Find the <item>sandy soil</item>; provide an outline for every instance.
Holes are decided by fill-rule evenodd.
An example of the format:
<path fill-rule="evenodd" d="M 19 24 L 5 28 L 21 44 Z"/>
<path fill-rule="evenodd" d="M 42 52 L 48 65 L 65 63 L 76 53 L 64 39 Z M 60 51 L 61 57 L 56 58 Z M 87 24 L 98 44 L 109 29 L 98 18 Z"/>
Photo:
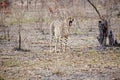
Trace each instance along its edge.
<path fill-rule="evenodd" d="M 108 47 L 105 49 L 101 48 L 96 38 L 98 34 L 98 31 L 96 21 L 94 21 L 93 26 L 89 26 L 89 24 L 91 20 L 90 20 L 83 23 L 86 25 L 82 25 L 78 26 L 81 28 L 77 29 L 74 29 L 76 28 L 71 29 L 71 33 L 68 40 L 68 51 L 65 53 L 59 53 L 61 52 L 55 53 L 50 53 L 49 50 L 49 36 L 47 28 L 46 29 L 46 33 L 42 34 L 39 30 L 35 29 L 34 24 L 30 24 L 26 25 L 23 26 L 22 35 L 23 42 L 22 45 L 23 48 L 31 51 L 24 50 L 22 51 L 18 51 L 14 50 L 15 45 L 16 47 L 17 42 L 15 43 L 14 39 L 9 42 L 0 42 L 0 80 L 50 80 L 120 80 L 120 47 Z M 11 30 L 16 30 L 13 26 Z M 16 36 L 18 35 L 13 35 Z"/>

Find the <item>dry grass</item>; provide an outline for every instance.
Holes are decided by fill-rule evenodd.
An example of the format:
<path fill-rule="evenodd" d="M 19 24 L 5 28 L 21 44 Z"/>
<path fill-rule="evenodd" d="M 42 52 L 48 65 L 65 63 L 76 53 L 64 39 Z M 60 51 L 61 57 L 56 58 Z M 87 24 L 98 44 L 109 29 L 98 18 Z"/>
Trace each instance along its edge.
<path fill-rule="evenodd" d="M 19 63 L 21 62 L 16 62 L 15 60 L 12 60 L 8 61 L 4 61 L 2 62 L 4 67 L 17 67 L 22 64 Z"/>
<path fill-rule="evenodd" d="M 22 79 L 21 78 L 21 77 L 18 77 L 20 74 L 23 77 L 22 78 L 27 79 L 31 76 L 35 76 L 35 74 L 37 75 L 41 75 L 41 79 L 44 75 L 47 76 L 53 76 L 55 75 L 60 77 L 64 77 L 68 74 L 72 74 L 76 72 L 78 73 L 85 72 L 92 72 L 99 73 L 101 70 L 104 73 L 106 73 L 110 71 L 114 70 L 114 68 L 119 70 L 120 68 L 120 53 L 112 53 L 114 52 L 108 53 L 111 51 L 107 50 L 105 54 L 101 53 L 98 53 L 98 52 L 94 50 L 89 50 L 84 52 L 82 51 L 73 50 L 75 51 L 72 54 L 68 53 L 46 53 L 42 52 L 34 53 L 28 52 L 22 53 L 24 52 L 18 52 L 17 54 L 13 53 L 13 55 L 9 55 L 7 54 L 1 55 L 0 59 L 2 59 L 1 74 L 3 77 L 4 78 L 3 71 L 6 70 L 6 74 L 9 76 L 8 77 L 4 79 L 10 80 L 17 80 L 15 79 L 18 78 L 18 80 Z M 10 78 L 10 75 L 8 73 L 10 70 L 10 73 L 15 73 L 17 77 L 13 78 L 15 75 L 15 74 L 13 74 Z M 27 74 L 26 76 L 20 73 Z"/>
<path fill-rule="evenodd" d="M 85 72 L 85 79 L 83 79 L 84 80 L 90 79 L 91 78 L 89 77 L 93 77 L 96 79 L 91 79 L 92 80 L 96 80 L 98 79 L 100 74 L 104 73 L 104 74 L 109 76 L 113 75 L 118 72 L 118 76 L 119 75 L 120 65 L 120 50 L 115 49 L 111 50 L 109 48 L 104 51 L 101 52 L 94 49 L 98 44 L 96 40 L 97 28 L 97 23 L 98 19 L 95 17 L 93 21 L 92 19 L 94 18 L 89 16 L 89 17 L 84 14 L 85 16 L 80 15 L 79 17 L 78 15 L 78 20 L 80 29 L 76 28 L 77 29 L 74 28 L 71 30 L 72 34 L 77 34 L 75 35 L 70 35 L 70 37 L 69 41 L 71 41 L 69 45 L 72 46 L 71 50 L 69 52 L 63 53 L 49 53 L 49 43 L 47 39 L 48 39 L 49 33 L 46 37 L 46 35 L 42 35 L 34 29 L 37 25 L 34 23 L 39 19 L 34 16 L 29 16 L 29 18 L 24 18 L 21 20 L 22 24 L 28 24 L 30 25 L 24 26 L 22 26 L 26 29 L 22 35 L 24 36 L 26 37 L 27 36 L 30 37 L 26 40 L 26 44 L 28 41 L 30 45 L 34 45 L 37 47 L 31 47 L 31 51 L 14 51 L 10 49 L 7 47 L 1 47 L 5 49 L 4 50 L 0 49 L 0 80 L 2 80 L 2 78 L 5 78 L 5 80 L 31 80 L 30 78 L 33 77 L 33 79 L 32 80 L 47 80 L 47 77 L 46 79 L 47 76 L 49 80 L 53 80 L 54 79 L 50 79 L 51 77 L 55 77 L 55 79 L 54 80 L 56 80 L 56 75 L 58 79 L 59 76 L 60 78 L 64 77 L 67 79 L 61 79 L 63 80 L 67 80 L 68 77 L 71 80 L 73 79 L 70 77 L 74 77 L 77 80 L 76 76 L 73 75 L 78 74 L 82 74 L 83 76 Z M 49 23 L 52 22 L 53 18 L 48 15 L 45 15 L 48 17 L 42 17 L 44 18 L 43 22 L 45 28 L 46 26 L 48 31 L 49 31 Z M 11 19 L 5 24 L 16 24 L 18 23 L 15 19 Z M 88 32 L 91 25 L 95 32 Z M 80 75 L 78 80 L 83 80 L 81 79 L 82 76 Z M 11 31 L 14 32 L 16 31 L 15 35 L 17 35 L 17 32 L 15 27 L 15 31 Z M 41 79 L 36 78 L 41 77 Z M 89 75 L 87 74 L 92 73 Z M 96 75 L 97 79 L 95 78 Z M 29 35 L 25 35 L 25 34 Z"/>
<path fill-rule="evenodd" d="M 5 80 L 1 77 L 0 75 L 0 80 Z"/>

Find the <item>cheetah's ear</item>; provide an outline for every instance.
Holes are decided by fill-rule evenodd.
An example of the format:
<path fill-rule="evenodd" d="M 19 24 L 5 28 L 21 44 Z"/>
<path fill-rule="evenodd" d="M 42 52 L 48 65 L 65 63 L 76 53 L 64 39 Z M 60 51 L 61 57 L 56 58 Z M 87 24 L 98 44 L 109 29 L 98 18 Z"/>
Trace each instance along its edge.
<path fill-rule="evenodd" d="M 71 17 L 68 17 L 67 20 L 71 20 Z"/>
<path fill-rule="evenodd" d="M 74 19 L 74 17 L 72 20 L 73 23 Z"/>

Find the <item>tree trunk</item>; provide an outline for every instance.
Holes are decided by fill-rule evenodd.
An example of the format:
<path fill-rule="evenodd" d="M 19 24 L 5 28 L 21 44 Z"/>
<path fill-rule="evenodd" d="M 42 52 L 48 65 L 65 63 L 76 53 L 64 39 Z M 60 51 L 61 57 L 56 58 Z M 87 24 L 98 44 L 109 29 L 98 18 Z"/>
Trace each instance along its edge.
<path fill-rule="evenodd" d="M 90 4 L 90 6 L 91 4 L 97 13 L 99 17 L 100 18 L 103 25 L 100 27 L 103 27 L 102 32 L 103 30 L 103 35 L 102 33 L 103 39 L 98 39 L 103 41 L 102 42 L 101 44 L 104 46 L 106 46 L 107 39 L 108 35 L 108 27 L 109 29 L 108 25 L 109 26 L 108 22 L 110 22 L 106 19 L 104 19 L 106 18 L 102 16 L 94 4 L 89 0 L 87 0 Z"/>
<path fill-rule="evenodd" d="M 29 1 L 27 0 L 27 10 L 28 12 L 29 2 Z"/>
<path fill-rule="evenodd" d="M 7 35 L 8 41 L 10 41 L 10 33 L 9 28 L 8 26 Z"/>
<path fill-rule="evenodd" d="M 21 32 L 20 28 L 21 26 L 19 24 L 19 38 L 18 45 L 18 49 L 21 50 Z"/>

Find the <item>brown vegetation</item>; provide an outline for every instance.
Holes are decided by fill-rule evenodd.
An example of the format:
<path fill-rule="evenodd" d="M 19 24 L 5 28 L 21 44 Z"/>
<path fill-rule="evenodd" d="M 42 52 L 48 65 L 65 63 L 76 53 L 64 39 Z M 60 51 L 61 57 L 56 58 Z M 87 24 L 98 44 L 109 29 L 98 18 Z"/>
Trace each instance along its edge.
<path fill-rule="evenodd" d="M 120 0 L 10 0 L 10 5 L 6 5 L 2 3 L 0 11 L 0 68 L 0 79 L 11 80 L 62 80 L 68 80 L 66 79 L 73 80 L 71 79 L 80 80 L 115 80 L 120 78 L 120 46 L 113 46 L 101 47 L 99 43 L 96 38 L 99 34 L 98 23 L 99 20 L 107 21 L 109 29 L 112 30 L 115 38 L 120 44 L 120 20 L 119 16 L 120 10 Z M 65 52 L 58 52 L 58 54 L 50 52 L 50 30 L 50 24 L 56 21 L 61 19 L 60 23 L 53 26 L 58 26 L 62 29 L 65 29 L 66 25 L 67 25 L 67 30 L 56 30 L 55 34 L 59 31 L 61 32 L 59 37 L 63 37 L 67 39 L 67 47 L 70 49 Z M 67 24 L 64 24 L 63 25 L 64 19 L 71 17 L 72 16 L 74 18 L 73 27 L 71 25 L 70 29 Z M 55 48 L 54 41 L 51 45 L 52 50 Z M 4 11 L 7 9 L 11 14 L 6 14 Z M 64 33 L 68 33 L 65 35 L 60 35 Z M 108 40 L 106 40 L 106 44 L 108 44 Z"/>

